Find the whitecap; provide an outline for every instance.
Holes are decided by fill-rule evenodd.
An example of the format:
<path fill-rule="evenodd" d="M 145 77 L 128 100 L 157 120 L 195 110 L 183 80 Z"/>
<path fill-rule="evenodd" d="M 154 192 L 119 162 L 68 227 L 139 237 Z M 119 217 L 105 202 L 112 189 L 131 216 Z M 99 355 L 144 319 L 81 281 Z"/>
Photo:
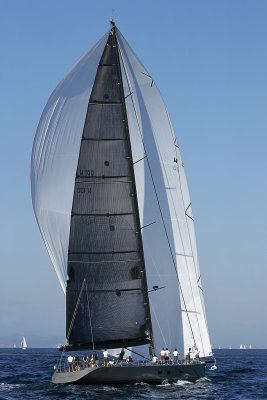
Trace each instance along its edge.
<path fill-rule="evenodd" d="M 211 382 L 211 379 L 207 377 L 201 377 L 203 378 L 199 378 L 196 382 L 198 383 L 199 382 L 206 382 L 204 381 L 208 382 Z"/>
<path fill-rule="evenodd" d="M 172 385 L 166 380 L 165 380 L 163 381 L 162 382 L 162 383 L 157 385 L 157 387 L 164 387 Z"/>
<path fill-rule="evenodd" d="M 176 382 L 174 382 L 174 385 L 178 386 L 193 385 L 193 382 L 185 380 L 179 380 Z"/>

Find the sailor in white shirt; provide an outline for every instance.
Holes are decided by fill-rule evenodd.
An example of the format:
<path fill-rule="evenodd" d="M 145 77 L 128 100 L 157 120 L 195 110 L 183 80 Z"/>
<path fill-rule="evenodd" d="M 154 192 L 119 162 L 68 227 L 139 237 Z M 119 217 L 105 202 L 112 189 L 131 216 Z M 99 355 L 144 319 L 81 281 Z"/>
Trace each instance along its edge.
<path fill-rule="evenodd" d="M 102 354 L 103 354 L 104 360 L 104 365 L 107 366 L 108 364 L 108 356 L 109 354 L 107 350 L 105 349 Z"/>
<path fill-rule="evenodd" d="M 74 359 L 71 354 L 70 354 L 67 359 L 67 363 L 69 368 L 69 373 L 71 369 L 73 372 L 73 363 Z"/>
<path fill-rule="evenodd" d="M 154 364 L 158 364 L 158 358 L 155 354 L 152 359 L 152 363 Z"/>
<path fill-rule="evenodd" d="M 178 358 L 179 353 L 178 352 L 176 348 L 175 349 L 173 352 L 173 362 L 178 364 L 179 363 Z"/>
<path fill-rule="evenodd" d="M 168 365 L 169 364 L 169 360 L 170 350 L 169 352 L 168 348 L 166 348 L 165 353 L 165 361 Z"/>
<path fill-rule="evenodd" d="M 163 347 L 161 351 L 160 350 L 161 364 L 163 364 L 165 363 L 165 351 Z"/>

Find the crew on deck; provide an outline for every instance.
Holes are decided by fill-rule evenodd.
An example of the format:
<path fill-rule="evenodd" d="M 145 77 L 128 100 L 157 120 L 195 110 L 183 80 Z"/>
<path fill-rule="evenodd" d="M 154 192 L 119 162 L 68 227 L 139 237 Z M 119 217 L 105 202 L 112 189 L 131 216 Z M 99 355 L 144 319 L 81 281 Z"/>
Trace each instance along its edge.
<path fill-rule="evenodd" d="M 73 363 L 74 359 L 71 354 L 70 354 L 67 359 L 67 361 L 69 372 L 74 370 L 73 367 Z"/>
<path fill-rule="evenodd" d="M 105 349 L 102 354 L 103 354 L 104 362 L 104 366 L 107 366 L 108 364 L 108 356 L 109 354 L 107 350 Z"/>
<path fill-rule="evenodd" d="M 165 364 L 165 351 L 163 347 L 162 350 L 160 352 L 161 364 Z"/>
<path fill-rule="evenodd" d="M 166 348 L 165 353 L 165 363 L 168 364 L 169 364 L 169 360 L 170 350 L 169 352 L 168 348 Z"/>
<path fill-rule="evenodd" d="M 124 348 L 122 348 L 120 354 L 119 352 L 119 356 L 117 360 L 116 364 L 120 361 L 122 365 L 123 359 L 125 352 Z"/>
<path fill-rule="evenodd" d="M 153 354 L 152 360 L 145 364 L 162 365 L 179 365 L 179 353 L 176 347 L 172 353 L 172 357 L 170 360 L 170 351 L 167 347 L 161 349 L 160 354 L 160 361 L 156 354 Z M 116 366 L 119 362 L 122 366 L 124 360 L 126 364 L 133 364 L 134 361 L 131 355 L 128 355 L 126 359 L 124 359 L 125 349 L 121 347 L 121 351 L 116 355 L 118 356 L 116 360 L 108 360 L 109 356 L 109 353 L 106 348 L 102 353 L 103 357 L 103 364 L 101 361 L 101 365 L 106 366 Z M 193 348 L 189 348 L 184 360 L 184 364 L 196 363 L 200 363 L 200 353 L 196 346 L 191 347 Z M 90 359 L 85 352 L 82 359 L 82 365 L 83 369 L 91 366 L 97 367 L 99 364 L 99 357 L 96 351 L 93 351 L 92 356 L 91 354 Z M 79 355 L 76 353 L 74 357 L 70 354 L 67 358 L 68 371 L 79 371 L 80 369 Z M 183 361 L 180 362 L 183 363 Z"/>
<path fill-rule="evenodd" d="M 179 354 L 176 348 L 175 349 L 173 352 L 173 363 L 179 364 L 178 356 Z"/>

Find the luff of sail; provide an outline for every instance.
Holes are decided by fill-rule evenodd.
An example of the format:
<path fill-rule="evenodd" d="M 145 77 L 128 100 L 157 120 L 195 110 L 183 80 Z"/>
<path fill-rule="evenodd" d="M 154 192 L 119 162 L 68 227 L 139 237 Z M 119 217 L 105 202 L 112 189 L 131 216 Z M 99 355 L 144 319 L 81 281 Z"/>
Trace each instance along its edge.
<path fill-rule="evenodd" d="M 211 349 L 206 321 L 196 246 L 192 212 L 185 174 L 178 146 L 166 108 L 154 81 L 135 55 L 117 28 L 116 33 L 128 123 L 140 221 L 148 288 L 155 286 L 166 288 L 151 293 L 149 299 L 156 351 L 163 347 L 179 347 L 179 351 L 187 353 L 189 347 L 197 346 L 200 351 L 200 356 L 209 356 Z M 64 291 L 66 286 L 68 252 L 73 198 L 80 147 L 88 105 L 100 60 L 110 34 L 109 31 L 88 54 L 80 60 L 61 82 L 49 99 L 41 118 L 37 131 L 33 148 L 31 173 L 33 206 L 42 235 Z"/>

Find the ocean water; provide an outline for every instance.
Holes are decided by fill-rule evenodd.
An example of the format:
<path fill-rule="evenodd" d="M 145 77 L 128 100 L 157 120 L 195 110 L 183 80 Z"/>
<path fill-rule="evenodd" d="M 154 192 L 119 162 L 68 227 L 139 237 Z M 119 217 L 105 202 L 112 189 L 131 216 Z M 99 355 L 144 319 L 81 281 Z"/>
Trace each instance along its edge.
<path fill-rule="evenodd" d="M 217 399 L 243 400 L 250 399 L 267 399 L 267 350 L 218 350 L 214 352 L 217 360 L 217 371 L 207 371 L 207 376 L 193 383 L 185 381 L 174 383 L 163 383 L 159 385 L 138 384 L 118 386 L 99 386 L 55 385 L 51 383 L 51 377 L 53 373 L 53 366 L 58 363 L 59 353 L 57 349 L 28 349 L 24 351 L 17 349 L 0 349 L 0 399 L 16 400 L 31 399 L 35 400 L 48 399 L 55 400 L 64 399 L 68 400 L 75 399 L 127 399 L 131 400 L 138 399 Z"/>

